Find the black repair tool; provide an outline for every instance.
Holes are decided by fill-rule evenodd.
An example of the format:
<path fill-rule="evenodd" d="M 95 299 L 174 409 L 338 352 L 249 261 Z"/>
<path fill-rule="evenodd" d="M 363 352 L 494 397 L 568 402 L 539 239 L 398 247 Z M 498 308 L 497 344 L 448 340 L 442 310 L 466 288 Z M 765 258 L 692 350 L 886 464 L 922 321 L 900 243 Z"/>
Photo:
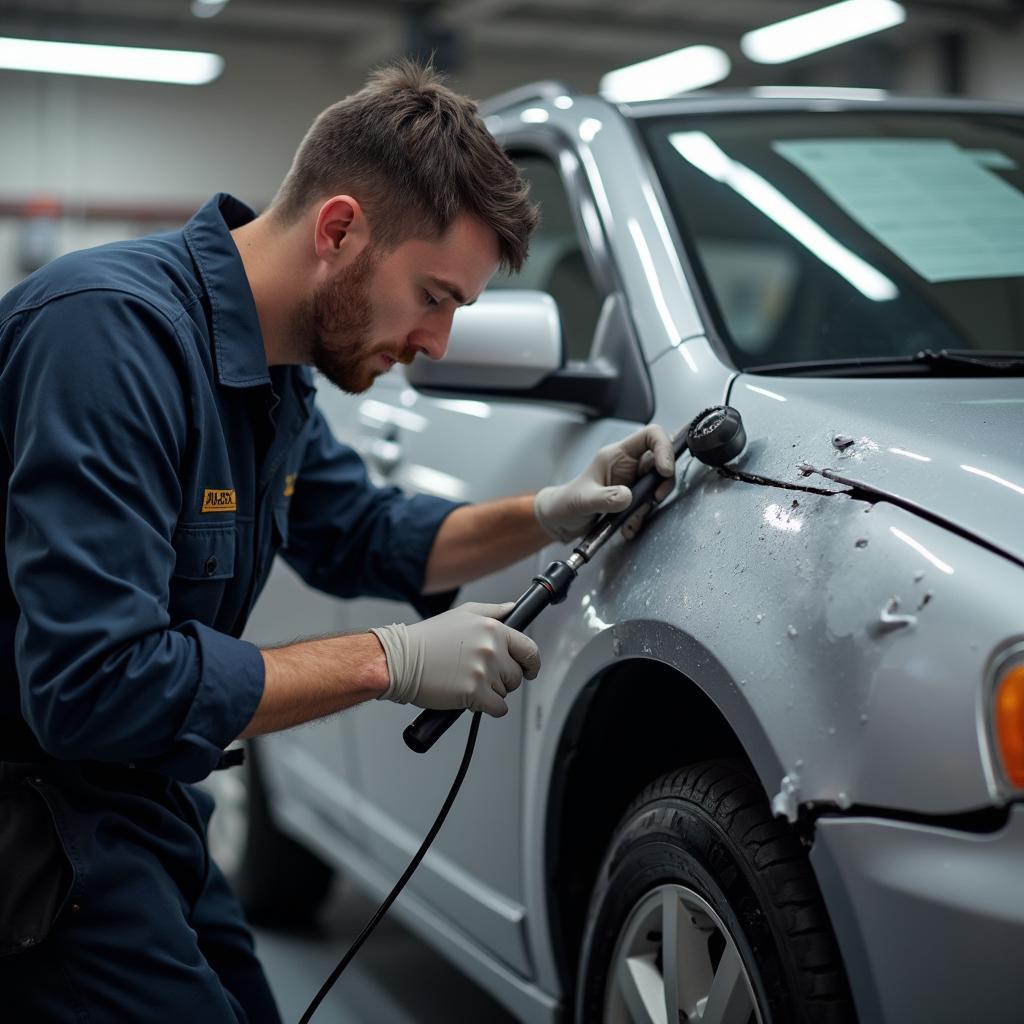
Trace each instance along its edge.
<path fill-rule="evenodd" d="M 543 572 L 533 578 L 531 585 L 519 598 L 503 623 L 519 631 L 525 630 L 546 607 L 564 600 L 579 570 L 638 509 L 652 501 L 656 490 L 666 479 L 653 469 L 631 487 L 633 497 L 630 506 L 623 511 L 602 516 L 591 530 L 576 546 L 566 560 L 553 560 Z M 703 463 L 714 466 L 723 465 L 740 454 L 747 441 L 739 413 L 728 405 L 706 409 L 673 438 L 673 447 L 677 458 L 686 450 Z M 464 711 L 442 711 L 428 710 L 423 712 L 404 730 L 403 737 L 407 747 L 418 753 L 425 753 Z"/>
<path fill-rule="evenodd" d="M 627 510 L 602 516 L 590 532 L 577 545 L 567 560 L 551 562 L 515 604 L 505 623 L 519 630 L 525 629 L 546 606 L 563 601 L 578 571 L 635 511 L 651 500 L 664 478 L 654 468 L 631 488 L 633 498 Z M 474 712 L 462 760 L 451 788 L 431 828 L 400 878 L 348 949 L 302 1015 L 299 1024 L 308 1024 L 325 997 L 397 898 L 423 859 L 440 830 L 460 790 L 473 755 L 481 719 L 480 712 Z M 746 437 L 739 413 L 727 405 L 706 409 L 672 439 L 677 458 L 686 450 L 703 463 L 714 466 L 723 465 L 740 454 L 745 446 Z M 424 753 L 460 715 L 461 711 L 424 711 L 404 732 L 405 743 L 415 751 Z"/>

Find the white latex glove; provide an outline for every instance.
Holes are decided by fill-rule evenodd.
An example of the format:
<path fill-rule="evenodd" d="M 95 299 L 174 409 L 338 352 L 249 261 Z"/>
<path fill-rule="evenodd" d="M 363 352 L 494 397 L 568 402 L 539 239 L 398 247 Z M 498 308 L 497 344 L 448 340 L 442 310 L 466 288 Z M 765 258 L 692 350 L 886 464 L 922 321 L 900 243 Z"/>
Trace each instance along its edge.
<path fill-rule="evenodd" d="M 535 496 L 534 513 L 542 528 L 554 539 L 567 542 L 585 534 L 597 515 L 625 510 L 632 500 L 630 486 L 653 465 L 667 479 L 656 491 L 654 501 L 661 501 L 674 487 L 675 457 L 670 437 L 662 427 L 652 424 L 616 443 L 601 448 L 589 466 L 576 478 L 562 485 L 544 488 Z M 631 536 L 650 507 L 646 505 L 623 526 L 623 535 Z"/>
<path fill-rule="evenodd" d="M 506 695 L 518 688 L 523 678 L 534 679 L 540 670 L 540 657 L 537 645 L 524 634 L 504 625 L 499 619 L 513 610 L 514 602 L 500 604 L 468 603 L 413 625 L 396 624 L 372 629 L 384 649 L 389 671 L 390 685 L 380 699 L 437 710 L 467 709 L 486 712 L 495 718 L 507 714 Z"/>

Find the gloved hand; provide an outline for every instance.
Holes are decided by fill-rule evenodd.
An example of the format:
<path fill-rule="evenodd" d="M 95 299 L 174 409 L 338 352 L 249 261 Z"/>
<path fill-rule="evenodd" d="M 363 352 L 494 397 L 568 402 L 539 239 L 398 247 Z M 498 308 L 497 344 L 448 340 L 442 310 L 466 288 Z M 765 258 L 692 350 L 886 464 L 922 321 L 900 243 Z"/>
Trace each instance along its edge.
<path fill-rule="evenodd" d="M 652 424 L 616 443 L 601 448 L 591 463 L 579 476 L 565 484 L 544 488 L 535 496 L 534 509 L 537 520 L 545 531 L 556 540 L 568 542 L 585 533 L 597 515 L 625 510 L 633 499 L 629 487 L 654 465 L 666 480 L 654 494 L 656 503 L 666 497 L 674 485 L 675 456 L 671 440 L 662 427 Z M 623 535 L 631 536 L 650 507 L 645 505 L 623 525 Z"/>
<path fill-rule="evenodd" d="M 499 619 L 511 612 L 514 602 L 501 604 L 468 603 L 410 626 L 396 624 L 372 629 L 384 649 L 390 677 L 389 687 L 379 698 L 436 710 L 469 709 L 502 718 L 508 710 L 503 698 L 519 686 L 523 678 L 534 679 L 540 670 L 540 657 L 537 645 L 524 634 L 504 625 Z"/>

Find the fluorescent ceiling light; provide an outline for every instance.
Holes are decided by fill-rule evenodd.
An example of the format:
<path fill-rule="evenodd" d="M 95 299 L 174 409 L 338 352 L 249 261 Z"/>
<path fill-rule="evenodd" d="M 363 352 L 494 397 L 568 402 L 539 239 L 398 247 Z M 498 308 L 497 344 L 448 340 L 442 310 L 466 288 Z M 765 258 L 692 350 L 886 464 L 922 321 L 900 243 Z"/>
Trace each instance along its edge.
<path fill-rule="evenodd" d="M 754 62 L 770 64 L 784 63 L 901 24 L 907 16 L 902 5 L 891 0 L 844 0 L 838 3 L 746 33 L 740 40 L 741 51 Z"/>
<path fill-rule="evenodd" d="M 206 84 L 218 77 L 224 66 L 223 57 L 211 53 L 45 41 L 0 37 L 0 69 L 15 70 L 192 85 Z"/>
<path fill-rule="evenodd" d="M 731 69 L 731 63 L 726 53 L 715 47 L 700 45 L 685 48 L 607 73 L 600 79 L 599 92 L 613 102 L 629 102 L 663 98 L 716 83 L 727 77 Z"/>
<path fill-rule="evenodd" d="M 669 136 L 669 141 L 682 157 L 709 176 L 732 188 L 868 298 L 877 301 L 891 300 L 899 294 L 897 287 L 891 280 L 836 240 L 764 178 L 744 165 L 730 158 L 705 132 L 676 132 Z"/>

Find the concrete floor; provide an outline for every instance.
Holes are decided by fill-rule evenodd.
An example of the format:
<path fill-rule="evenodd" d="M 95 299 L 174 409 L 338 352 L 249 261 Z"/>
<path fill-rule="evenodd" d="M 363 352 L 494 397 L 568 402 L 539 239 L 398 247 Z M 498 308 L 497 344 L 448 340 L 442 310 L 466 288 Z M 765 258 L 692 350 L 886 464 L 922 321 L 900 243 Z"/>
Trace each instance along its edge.
<path fill-rule="evenodd" d="M 477 986 L 390 917 L 384 919 L 317 1010 L 312 1024 L 450 1024 L 454 1021 L 470 1021 L 474 1024 L 515 1024 L 515 1019 Z M 286 1024 L 295 1024 L 348 947 L 377 907 L 351 887 L 337 886 L 314 929 L 288 932 L 256 928 L 257 949 Z"/>

